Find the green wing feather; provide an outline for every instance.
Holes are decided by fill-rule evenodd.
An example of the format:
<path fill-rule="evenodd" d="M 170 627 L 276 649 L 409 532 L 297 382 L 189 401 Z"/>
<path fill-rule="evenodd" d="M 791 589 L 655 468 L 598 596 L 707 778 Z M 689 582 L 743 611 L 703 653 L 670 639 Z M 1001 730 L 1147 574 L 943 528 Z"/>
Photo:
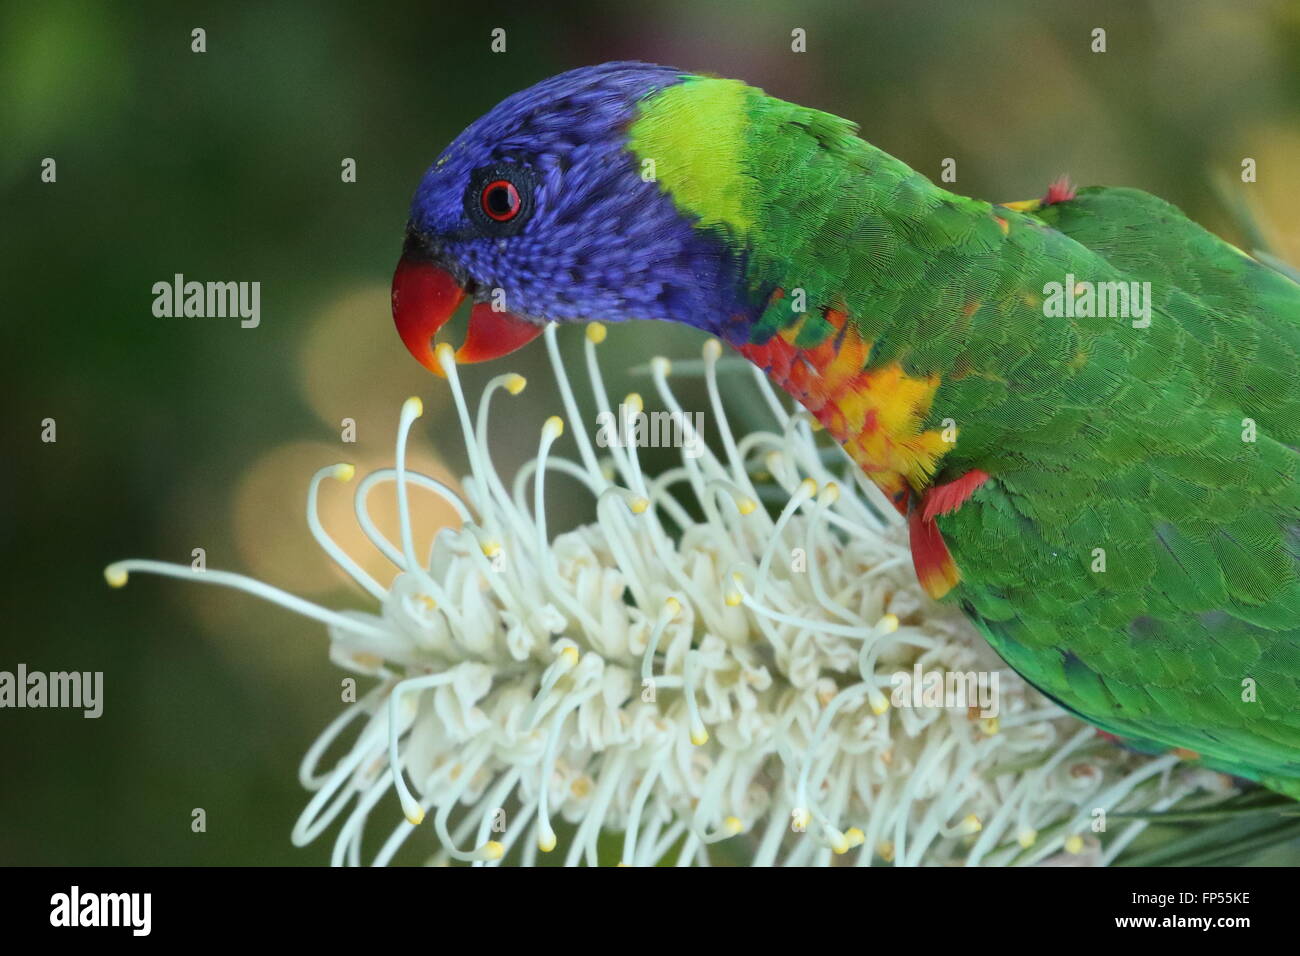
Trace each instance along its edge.
<path fill-rule="evenodd" d="M 950 417 L 961 425 L 961 438 L 935 480 L 948 480 L 978 466 L 994 475 L 968 506 L 939 521 L 963 578 L 952 599 L 960 601 L 1011 665 L 1054 698 L 1113 734 L 1196 750 L 1211 767 L 1258 779 L 1295 794 L 1300 773 L 1300 484 L 1300 374 L 1300 287 L 1189 221 L 1168 203 L 1134 190 L 1094 189 L 1014 223 L 1005 243 L 989 206 L 949 195 L 873 152 L 819 142 L 821 161 L 839 172 L 796 175 L 782 187 L 789 194 L 813 188 L 833 213 L 775 192 L 764 198 L 775 208 L 795 211 L 795 232 L 810 212 L 819 225 L 800 240 L 779 234 L 771 255 L 785 270 L 770 281 L 788 286 L 811 277 L 822 300 L 844 299 L 875 346 L 869 364 L 900 358 L 913 374 L 944 373 L 929 424 Z M 1101 319 L 1045 320 L 1040 301 L 1044 285 L 1066 277 L 1152 283 L 1152 327 Z M 956 319 L 969 302 L 983 303 L 966 325 Z M 1105 571 L 1094 571 L 1099 548 L 1105 550 Z M 1254 422 L 1254 442 L 1243 441 L 1248 419 Z M 841 195 L 851 188 L 862 198 L 852 204 Z M 798 168 L 816 164 L 800 154 Z"/>
<path fill-rule="evenodd" d="M 1042 465 L 1041 474 L 1008 475 L 976 492 L 982 506 L 940 520 L 965 577 L 961 596 L 1007 661 L 1047 692 L 1110 732 L 1196 750 L 1208 764 L 1300 796 L 1300 551 L 1297 441 L 1300 437 L 1300 286 L 1202 229 L 1164 201 L 1136 190 L 1097 188 L 1042 210 L 1037 217 L 1132 279 L 1151 282 L 1154 304 L 1151 330 L 1117 331 L 1093 343 L 1093 354 L 1107 358 L 1103 374 L 1130 379 L 1108 414 L 1087 415 L 1056 455 L 1025 449 L 1027 462 Z M 1047 575 L 1039 586 L 1019 580 L 981 552 L 1012 533 L 1019 539 L 1017 559 L 1036 569 L 1073 557 L 1071 571 Z M 1093 547 L 1106 548 L 1106 572 L 1079 573 Z M 1248 418 L 1255 423 L 1254 441 L 1244 441 Z M 1069 494 L 1051 490 L 1058 475 Z"/>

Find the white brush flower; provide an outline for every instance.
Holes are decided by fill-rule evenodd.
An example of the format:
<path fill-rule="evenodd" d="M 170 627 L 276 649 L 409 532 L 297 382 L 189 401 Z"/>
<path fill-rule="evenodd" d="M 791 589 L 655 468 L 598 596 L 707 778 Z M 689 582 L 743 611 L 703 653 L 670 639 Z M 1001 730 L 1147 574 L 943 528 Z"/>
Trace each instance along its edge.
<path fill-rule="evenodd" d="M 913 573 L 903 521 L 853 465 L 818 448 L 806 413 L 788 414 L 757 369 L 754 376 L 777 426 L 735 440 L 723 410 L 716 374 L 721 347 L 713 340 L 704 349 L 703 370 L 723 456 L 697 449 L 661 475 L 644 474 L 635 447 L 613 447 L 601 462 L 584 430 L 575 428 L 578 461 L 551 454 L 565 421 L 552 416 L 542 429 L 538 453 L 507 486 L 492 464 L 488 439 L 490 401 L 499 390 L 517 396 L 526 382 L 512 373 L 490 380 L 472 416 L 448 347 L 439 348 L 468 451 L 467 502 L 436 480 L 405 469 L 405 442 L 422 404 L 410 398 L 401 410 L 394 468 L 367 475 L 355 492 L 361 529 L 401 572 L 386 589 L 337 546 L 318 520 L 315 501 L 322 480 L 352 480 L 352 465 L 320 469 L 308 485 L 307 520 L 322 548 L 381 604 L 379 614 L 331 611 L 242 575 L 149 561 L 125 560 L 105 569 L 109 583 L 120 587 L 135 570 L 237 587 L 327 624 L 334 661 L 377 682 L 333 721 L 305 757 L 299 776 L 313 796 L 293 831 L 294 843 L 307 844 L 342 817 L 332 861 L 360 864 L 366 825 L 380 800 L 395 787 L 404 813 L 372 859 L 386 864 L 418 827 L 432 827 L 439 847 L 434 861 L 530 862 L 557 848 L 556 821 L 569 822 L 565 862 L 596 864 L 600 835 L 620 835 L 622 864 L 745 862 L 760 864 L 986 864 L 1111 861 L 1142 829 L 1140 820 L 1097 833 L 1106 812 L 1168 808 L 1210 779 L 1169 755 L 1147 759 L 1111 746 L 1007 670 L 960 614 L 925 597 Z M 963 707 L 909 706 L 912 674 L 996 673 L 1000 692 L 996 719 Z M 558 472 L 594 497 L 596 522 L 552 538 L 546 523 L 545 487 Z M 408 498 L 412 486 L 448 500 L 464 523 L 438 532 L 426 559 L 414 552 Z M 366 501 L 377 484 L 395 484 L 402 540 L 392 543 L 372 523 Z M 611 413 L 595 354 L 606 330 L 587 326 L 586 359 L 598 410 Z M 569 421 L 582 421 L 551 327 L 545 339 Z M 651 364 L 663 406 L 680 413 L 662 357 Z M 316 765 L 347 730 L 355 734 L 348 753 L 325 772 Z M 775 518 L 759 504 L 761 487 L 785 499 Z"/>

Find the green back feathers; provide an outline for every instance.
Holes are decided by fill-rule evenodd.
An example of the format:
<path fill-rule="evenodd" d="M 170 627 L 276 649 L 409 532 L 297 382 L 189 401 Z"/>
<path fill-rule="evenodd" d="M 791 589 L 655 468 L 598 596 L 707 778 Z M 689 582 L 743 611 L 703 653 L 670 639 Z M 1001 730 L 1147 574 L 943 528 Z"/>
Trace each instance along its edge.
<path fill-rule="evenodd" d="M 1057 365 L 1040 347 L 1012 372 L 1005 397 L 982 386 L 963 396 L 960 383 L 944 397 L 976 412 L 1007 445 L 992 466 L 998 479 L 976 494 L 980 505 L 939 520 L 965 578 L 960 597 L 1005 659 L 1046 692 L 1112 732 L 1190 748 L 1212 767 L 1271 781 L 1300 774 L 1300 458 L 1295 451 L 1300 419 L 1295 371 L 1300 353 L 1300 287 L 1200 228 L 1167 203 L 1139 191 L 1097 188 L 1039 212 L 1035 218 L 1082 249 L 1066 263 L 1078 279 L 1120 278 L 1151 283 L 1151 326 L 1137 329 L 1125 321 L 1044 323 L 1079 359 Z"/>
<path fill-rule="evenodd" d="M 1286 276 L 1258 262 L 1191 221 L 1170 203 L 1135 189 L 1095 188 L 1082 190 L 1074 201 L 1048 207 L 1038 214 L 1043 221 L 1105 257 L 1113 266 L 1152 282 L 1153 294 L 1178 325 L 1207 347 L 1206 366 L 1210 374 L 1207 383 L 1217 398 L 1255 418 L 1262 428 L 1279 441 L 1300 445 L 1300 312 L 1300 288 Z"/>

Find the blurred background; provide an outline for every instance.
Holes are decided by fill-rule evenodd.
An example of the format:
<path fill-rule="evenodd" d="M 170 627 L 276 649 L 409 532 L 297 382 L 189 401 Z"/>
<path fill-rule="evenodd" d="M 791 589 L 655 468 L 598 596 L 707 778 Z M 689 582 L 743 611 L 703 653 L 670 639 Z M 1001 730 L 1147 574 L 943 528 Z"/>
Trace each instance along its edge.
<path fill-rule="evenodd" d="M 295 850 L 288 835 L 308 796 L 296 782 L 300 756 L 342 706 L 322 627 L 237 592 L 137 574 L 122 592 L 104 586 L 104 564 L 129 556 L 187 563 L 203 547 L 209 567 L 241 571 L 333 607 L 371 607 L 315 546 L 303 517 L 307 481 L 317 468 L 346 459 L 364 471 L 389 465 L 400 402 L 415 393 L 426 401 L 412 450 L 413 467 L 455 480 L 465 465 L 445 386 L 410 359 L 392 328 L 387 293 L 411 195 L 424 169 L 461 128 L 510 93 L 561 70 L 611 59 L 640 59 L 741 78 L 776 95 L 858 120 L 865 138 L 937 180 L 944 157 L 957 159 L 956 191 L 996 201 L 1032 198 L 1063 171 L 1082 184 L 1133 185 L 1159 194 L 1234 242 L 1300 260 L 1300 5 L 1293 0 L 1133 2 L 745 2 L 571 3 L 562 15 L 543 5 L 427 2 L 377 4 L 78 3 L 0 2 L 0 272 L 8 433 L 0 512 L 4 561 L 0 669 L 104 671 L 104 716 L 89 721 L 73 710 L 0 710 L 0 864 L 324 864 L 331 840 Z M 261 326 L 242 330 L 237 319 L 155 318 L 151 287 L 179 272 L 189 279 L 261 282 Z M 499 406 L 491 436 L 504 475 L 534 454 L 541 421 L 561 409 L 539 342 L 508 362 L 530 378 L 528 402 Z M 698 357 L 701 337 L 687 330 L 649 324 L 613 329 L 602 353 L 614 396 L 649 382 L 618 373 L 653 354 Z M 350 486 L 322 488 L 324 524 L 376 574 L 351 518 Z M 552 527 L 585 520 L 584 501 L 556 494 Z M 425 537 L 449 516 L 420 499 Z M 470 394 L 503 366 L 465 371 Z M 1242 158 L 1256 159 L 1258 182 L 1240 183 Z M 191 30 L 206 30 L 207 53 L 191 53 Z M 506 29 L 507 52 L 490 52 L 490 32 Z M 191 833 L 193 808 L 206 809 L 207 833 Z M 792 29 L 807 31 L 807 53 L 791 52 Z M 1106 29 L 1106 53 L 1091 53 L 1093 28 Z M 356 444 L 341 441 L 342 418 L 356 420 Z M 41 182 L 41 162 L 56 159 L 57 183 Z M 43 419 L 56 420 L 57 443 L 41 442 Z M 356 160 L 356 183 L 341 182 L 343 159 Z M 686 408 L 706 407 L 686 386 Z"/>

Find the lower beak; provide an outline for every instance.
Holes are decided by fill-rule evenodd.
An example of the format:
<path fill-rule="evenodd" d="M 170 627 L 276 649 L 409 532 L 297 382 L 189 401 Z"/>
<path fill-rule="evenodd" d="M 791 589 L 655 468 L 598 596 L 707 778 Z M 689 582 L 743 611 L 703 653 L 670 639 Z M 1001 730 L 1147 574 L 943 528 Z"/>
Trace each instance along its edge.
<path fill-rule="evenodd" d="M 411 354 L 427 368 L 439 375 L 444 375 L 433 344 L 434 336 L 451 318 L 465 296 L 465 289 L 450 272 L 436 265 L 404 255 L 399 262 L 392 280 L 392 312 L 398 332 Z M 487 303 L 476 303 L 472 309 L 466 339 L 454 356 L 459 363 L 473 363 L 498 358 L 514 351 L 536 338 L 542 332 L 542 326 L 507 311 L 498 311 Z"/>

